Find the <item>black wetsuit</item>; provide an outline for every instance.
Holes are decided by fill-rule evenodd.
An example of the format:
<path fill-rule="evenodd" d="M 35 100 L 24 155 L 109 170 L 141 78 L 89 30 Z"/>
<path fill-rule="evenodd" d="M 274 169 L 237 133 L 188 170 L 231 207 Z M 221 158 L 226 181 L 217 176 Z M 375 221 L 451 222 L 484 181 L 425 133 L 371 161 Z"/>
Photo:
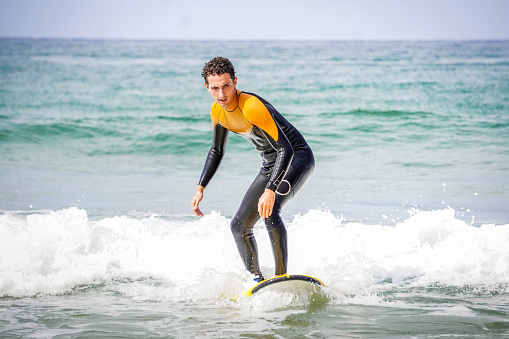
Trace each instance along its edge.
<path fill-rule="evenodd" d="M 286 120 L 271 104 L 255 94 L 237 91 L 238 105 L 233 111 L 228 111 L 216 103 L 211 106 L 211 117 L 213 125 L 213 143 L 206 160 L 199 184 L 205 187 L 214 175 L 223 157 L 229 130 L 244 137 L 251 142 L 260 153 L 263 160 L 261 170 L 246 193 L 236 214 L 231 223 L 231 228 L 240 254 L 247 270 L 258 276 L 262 275 L 259 267 L 256 241 L 253 235 L 253 226 L 260 217 L 258 210 L 258 201 L 266 188 L 276 191 L 276 197 L 273 211 L 270 217 L 264 220 L 271 241 L 275 264 L 275 275 L 287 274 L 287 238 L 286 229 L 280 214 L 282 207 L 297 193 L 314 170 L 314 159 L 312 151 L 299 131 Z"/>

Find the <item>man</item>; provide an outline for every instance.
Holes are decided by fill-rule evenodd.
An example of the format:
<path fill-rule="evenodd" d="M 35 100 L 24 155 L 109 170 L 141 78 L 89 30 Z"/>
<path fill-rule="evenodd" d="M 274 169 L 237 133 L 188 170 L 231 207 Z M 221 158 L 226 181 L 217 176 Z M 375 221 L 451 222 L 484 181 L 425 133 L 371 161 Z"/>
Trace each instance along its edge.
<path fill-rule="evenodd" d="M 223 157 L 229 131 L 239 134 L 252 143 L 261 154 L 263 162 L 259 173 L 245 195 L 236 214 L 231 223 L 231 228 L 238 250 L 247 270 L 254 274 L 256 282 L 264 280 L 258 261 L 257 246 L 253 233 L 253 227 L 257 220 L 262 217 L 269 235 L 275 262 L 275 275 L 287 274 L 287 232 L 280 214 L 282 208 L 299 190 L 314 170 L 314 159 L 312 151 L 299 131 L 293 126 L 269 103 L 257 95 L 238 90 L 234 67 L 228 59 L 221 57 L 212 58 L 203 68 L 202 75 L 205 81 L 205 86 L 215 101 L 211 109 L 211 118 L 213 126 L 213 141 L 198 186 L 191 203 L 194 213 L 199 216 L 203 215 L 198 206 L 203 198 L 203 191 L 217 170 Z"/>

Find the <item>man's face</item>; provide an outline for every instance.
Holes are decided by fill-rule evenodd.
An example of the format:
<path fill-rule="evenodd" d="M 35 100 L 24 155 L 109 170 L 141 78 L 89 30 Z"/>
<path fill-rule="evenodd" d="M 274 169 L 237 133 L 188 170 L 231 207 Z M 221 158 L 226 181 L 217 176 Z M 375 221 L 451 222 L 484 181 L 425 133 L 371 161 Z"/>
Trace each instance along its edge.
<path fill-rule="evenodd" d="M 205 86 L 210 93 L 215 102 L 221 106 L 226 109 L 233 103 L 235 103 L 236 99 L 236 90 L 237 78 L 232 79 L 230 73 L 224 73 L 220 75 L 209 75 L 207 78 L 209 84 L 205 83 Z"/>

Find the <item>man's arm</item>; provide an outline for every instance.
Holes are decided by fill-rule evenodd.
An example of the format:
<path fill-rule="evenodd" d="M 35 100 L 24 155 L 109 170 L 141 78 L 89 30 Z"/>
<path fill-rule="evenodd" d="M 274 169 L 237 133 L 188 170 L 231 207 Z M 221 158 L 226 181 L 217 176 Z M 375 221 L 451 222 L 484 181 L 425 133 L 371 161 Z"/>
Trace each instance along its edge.
<path fill-rule="evenodd" d="M 281 130 L 279 126 L 276 124 L 278 131 L 278 140 L 276 141 L 268 134 L 264 132 L 269 142 L 273 148 L 277 151 L 277 155 L 272 174 L 266 187 L 268 189 L 275 191 L 283 179 L 292 160 L 294 155 L 294 151 L 291 144 L 285 135 Z"/>
<path fill-rule="evenodd" d="M 203 198 L 203 191 L 210 181 L 218 169 L 223 157 L 228 135 L 228 130 L 220 125 L 216 124 L 213 131 L 213 137 L 212 146 L 208 154 L 195 194 L 191 202 L 192 209 L 195 214 L 199 216 L 203 216 L 203 214 L 199 208 L 199 204 Z"/>
<path fill-rule="evenodd" d="M 294 150 L 286 136 L 276 124 L 278 131 L 278 140 L 276 141 L 269 135 L 264 132 L 272 147 L 276 149 L 277 153 L 277 157 L 274 166 L 273 172 L 269 180 L 264 192 L 260 198 L 258 204 L 258 209 L 259 213 L 262 218 L 268 218 L 272 213 L 275 200 L 275 191 L 283 179 L 293 158 Z"/>
<path fill-rule="evenodd" d="M 228 135 L 228 130 L 220 125 L 216 124 L 213 131 L 213 139 L 211 148 L 209 152 L 198 184 L 205 188 L 216 172 L 219 166 L 224 155 L 224 153 Z"/>

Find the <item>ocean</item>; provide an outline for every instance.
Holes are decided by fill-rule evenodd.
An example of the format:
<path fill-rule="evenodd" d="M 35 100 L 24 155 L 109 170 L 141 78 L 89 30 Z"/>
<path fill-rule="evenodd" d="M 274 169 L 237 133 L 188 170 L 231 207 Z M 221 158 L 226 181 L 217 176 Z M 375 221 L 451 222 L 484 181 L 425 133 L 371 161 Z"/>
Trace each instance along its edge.
<path fill-rule="evenodd" d="M 509 41 L 424 41 L 406 42 L 354 41 L 154 41 L 32 39 L 1 38 L 0 47 L 0 338 L 419 338 L 442 337 L 494 338 L 509 336 Z M 327 287 L 306 291 L 262 291 L 250 298 L 238 297 L 252 282 L 240 259 L 228 225 L 243 195 L 261 166 L 260 155 L 240 136 L 230 135 L 223 164 L 206 190 L 201 207 L 205 217 L 195 217 L 189 205 L 211 143 L 210 98 L 200 75 L 203 64 L 216 55 L 228 57 L 237 68 L 238 88 L 264 97 L 301 131 L 315 153 L 316 167 L 313 176 L 283 211 L 289 238 L 289 273 L 310 275 L 321 279 Z M 274 265 L 264 225 L 255 225 L 264 276 L 273 276 Z"/>

